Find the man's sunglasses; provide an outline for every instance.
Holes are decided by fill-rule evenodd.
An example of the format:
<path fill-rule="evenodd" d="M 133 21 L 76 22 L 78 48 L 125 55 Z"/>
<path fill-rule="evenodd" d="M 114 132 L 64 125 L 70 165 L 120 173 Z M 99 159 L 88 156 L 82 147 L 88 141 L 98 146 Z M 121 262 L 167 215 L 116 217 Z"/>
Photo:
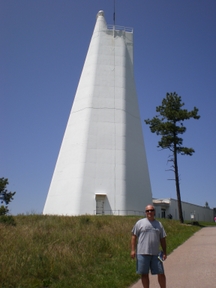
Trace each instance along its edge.
<path fill-rule="evenodd" d="M 150 210 L 146 210 L 145 212 L 154 212 L 156 210 L 152 209 L 148 209 Z"/>

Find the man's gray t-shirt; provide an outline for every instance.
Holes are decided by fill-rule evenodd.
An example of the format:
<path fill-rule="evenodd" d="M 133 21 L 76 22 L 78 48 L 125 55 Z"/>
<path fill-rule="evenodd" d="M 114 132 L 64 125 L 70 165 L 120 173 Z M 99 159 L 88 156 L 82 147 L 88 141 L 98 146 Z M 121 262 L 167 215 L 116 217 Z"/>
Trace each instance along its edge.
<path fill-rule="evenodd" d="M 137 254 L 141 254 L 156 255 L 159 253 L 160 239 L 166 237 L 166 234 L 161 222 L 160 222 L 156 220 L 150 221 L 146 218 L 143 218 L 136 223 L 132 230 L 132 234 L 136 235 L 138 240 L 137 245 Z"/>

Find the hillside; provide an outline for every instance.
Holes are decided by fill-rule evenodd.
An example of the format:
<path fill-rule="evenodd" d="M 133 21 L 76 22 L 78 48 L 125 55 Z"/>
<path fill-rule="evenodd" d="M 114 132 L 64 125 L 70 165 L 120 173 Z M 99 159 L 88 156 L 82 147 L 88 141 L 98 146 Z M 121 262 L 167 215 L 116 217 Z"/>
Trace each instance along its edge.
<path fill-rule="evenodd" d="M 39 288 L 45 287 L 54 288 L 95 288 L 99 287 L 108 288 L 124 288 L 129 286 L 139 278 L 135 271 L 135 261 L 130 258 L 130 243 L 131 229 L 139 217 L 131 216 L 82 216 L 74 217 L 31 215 L 20 215 L 14 217 L 16 226 L 0 224 L 1 241 L 0 288 Z M 165 219 L 161 219 L 167 233 L 168 254 L 179 245 L 201 228 L 200 227 L 188 225 L 182 225 L 177 221 Z"/>

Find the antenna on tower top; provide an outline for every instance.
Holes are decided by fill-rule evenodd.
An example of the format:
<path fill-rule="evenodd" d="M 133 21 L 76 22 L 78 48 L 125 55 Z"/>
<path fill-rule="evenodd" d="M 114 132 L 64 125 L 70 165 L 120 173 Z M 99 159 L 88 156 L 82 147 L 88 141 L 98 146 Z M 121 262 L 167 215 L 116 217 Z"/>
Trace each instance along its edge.
<path fill-rule="evenodd" d="M 115 0 L 114 1 L 114 9 L 113 18 L 114 28 L 115 26 Z"/>

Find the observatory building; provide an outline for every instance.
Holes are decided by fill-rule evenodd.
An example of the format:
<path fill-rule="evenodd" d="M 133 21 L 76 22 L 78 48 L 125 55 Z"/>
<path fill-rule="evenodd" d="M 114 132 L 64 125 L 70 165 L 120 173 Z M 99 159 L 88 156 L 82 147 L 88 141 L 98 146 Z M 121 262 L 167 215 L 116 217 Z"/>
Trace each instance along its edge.
<path fill-rule="evenodd" d="M 150 181 L 141 125 L 133 71 L 133 30 L 129 28 L 116 26 L 107 26 L 103 11 L 98 11 L 95 26 L 85 61 L 70 114 L 59 153 L 45 204 L 43 214 L 62 215 L 102 214 L 119 215 L 137 215 L 142 213 L 146 205 L 152 202 L 152 197 Z"/>

